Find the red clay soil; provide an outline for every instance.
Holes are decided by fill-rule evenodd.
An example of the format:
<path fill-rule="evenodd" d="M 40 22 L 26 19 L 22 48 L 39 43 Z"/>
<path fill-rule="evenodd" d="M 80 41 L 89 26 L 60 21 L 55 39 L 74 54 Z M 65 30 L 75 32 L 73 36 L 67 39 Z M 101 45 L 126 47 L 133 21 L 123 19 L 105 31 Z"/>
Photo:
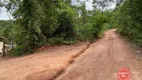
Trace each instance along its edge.
<path fill-rule="evenodd" d="M 50 48 L 47 50 L 43 52 L 38 52 L 38 54 L 35 53 L 35 54 L 19 58 L 11 59 L 0 59 L 0 80 L 48 80 L 53 78 L 54 77 L 61 71 L 69 65 L 69 62 L 73 61 L 74 57 L 75 57 L 81 53 L 82 51 L 86 49 L 89 43 L 85 42 L 87 43 L 79 43 L 74 45 L 68 46 L 61 46 Z"/>
<path fill-rule="evenodd" d="M 117 34 L 115 29 L 111 29 L 113 30 L 106 31 L 103 38 L 102 38 L 91 44 L 89 48 L 88 47 L 88 43 L 82 43 L 71 46 L 67 46 L 55 47 L 53 49 L 49 49 L 46 51 L 42 52 L 39 54 L 30 55 L 28 56 L 14 59 L 2 60 L 0 62 L 0 80 L 118 80 L 116 75 L 119 69 L 123 68 L 127 68 L 129 69 L 131 74 L 130 79 L 131 80 L 142 80 L 142 61 L 140 60 L 136 60 L 136 57 L 133 52 L 127 41 L 126 41 Z M 69 66 L 70 62 L 74 60 L 72 59 L 75 59 L 74 62 L 73 64 Z M 79 56 L 80 53 L 84 53 L 77 58 L 76 59 L 74 57 Z"/>
<path fill-rule="evenodd" d="M 127 41 L 126 41 L 117 34 L 115 29 L 111 29 L 113 30 L 106 31 L 103 38 L 90 45 L 90 48 L 85 51 L 80 57 L 75 60 L 74 64 L 67 68 L 67 69 L 64 74 L 63 74 L 59 77 L 54 80 L 118 80 L 117 75 L 118 70 L 122 68 L 128 68 L 130 72 L 131 76 L 130 75 L 130 80 L 142 80 L 142 61 L 138 60 L 136 60 L 136 56 L 132 54 L 134 54 L 134 53 L 129 45 Z"/>

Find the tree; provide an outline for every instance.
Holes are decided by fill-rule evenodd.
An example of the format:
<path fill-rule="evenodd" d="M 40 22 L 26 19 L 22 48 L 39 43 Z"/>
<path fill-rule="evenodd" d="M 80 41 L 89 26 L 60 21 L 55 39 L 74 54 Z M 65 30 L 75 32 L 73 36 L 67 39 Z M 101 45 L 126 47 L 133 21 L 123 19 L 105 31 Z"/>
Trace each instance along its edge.
<path fill-rule="evenodd" d="M 15 37 L 16 47 L 17 45 L 16 50 L 18 55 L 20 55 L 27 52 L 33 52 L 34 50 L 35 49 L 40 46 L 44 44 L 45 40 L 45 38 L 42 33 L 40 28 L 41 24 L 41 21 L 44 17 L 44 15 L 41 9 L 39 8 L 41 8 L 37 1 L 38 0 L 23 0 L 20 4 L 20 5 L 17 10 L 16 9 L 14 13 L 16 20 L 17 18 L 16 22 L 15 33 Z"/>
<path fill-rule="evenodd" d="M 58 26 L 57 22 L 58 12 L 59 14 L 58 10 L 59 11 L 61 6 L 59 5 L 61 5 L 61 1 L 57 0 L 56 1 L 48 0 L 42 0 L 44 1 L 38 0 L 38 2 L 42 8 L 41 9 L 43 12 L 45 16 L 42 21 L 41 25 L 41 29 L 45 37 L 46 35 L 46 38 L 50 38 L 54 35 L 53 34 Z"/>
<path fill-rule="evenodd" d="M 116 0 L 116 6 L 120 6 L 124 1 L 125 0 Z"/>
<path fill-rule="evenodd" d="M 73 18 L 75 14 L 74 12 L 75 12 L 70 4 L 70 1 L 68 0 L 63 1 L 61 0 L 39 0 L 8 0 L 10 1 L 6 1 L 5 5 L 7 9 L 11 12 L 15 19 L 14 23 L 15 25 L 13 29 L 12 30 L 14 31 L 14 35 L 16 46 L 15 50 L 13 51 L 16 51 L 18 55 L 20 55 L 24 53 L 28 53 L 32 52 L 37 48 L 43 45 L 48 42 L 48 39 L 56 37 L 60 37 L 64 39 L 65 40 L 74 39 L 74 20 Z"/>
<path fill-rule="evenodd" d="M 87 0 L 82 1 L 80 0 L 76 1 L 80 4 L 75 6 L 76 11 L 78 11 L 78 12 L 82 17 L 82 21 L 85 25 L 87 22 L 87 16 L 88 16 L 86 8 L 86 2 Z"/>
<path fill-rule="evenodd" d="M 1 7 L 3 7 L 2 1 L 0 0 L 0 13 L 1 11 Z"/>
<path fill-rule="evenodd" d="M 93 0 L 93 6 L 96 10 L 97 9 L 101 11 L 105 11 L 107 8 L 108 7 L 109 7 L 111 2 L 113 2 L 113 0 Z"/>
<path fill-rule="evenodd" d="M 3 5 L 1 0 L 0 1 L 0 7 L 4 6 Z"/>
<path fill-rule="evenodd" d="M 124 35 L 126 35 L 132 40 L 140 45 L 142 45 L 142 36 L 141 36 L 142 34 L 141 29 L 142 31 L 142 26 L 141 28 L 142 24 L 141 22 L 142 20 L 142 14 L 141 16 L 142 12 L 142 6 L 141 8 L 142 2 L 139 0 L 125 0 L 123 4 L 122 5 L 121 7 L 120 5 L 120 9 L 118 17 L 119 23 L 120 24 L 119 31 Z"/>
<path fill-rule="evenodd" d="M 85 0 L 82 4 L 81 9 L 83 18 L 81 19 L 83 19 L 83 23 L 86 24 L 87 22 L 87 12 L 86 8 L 86 4 Z"/>

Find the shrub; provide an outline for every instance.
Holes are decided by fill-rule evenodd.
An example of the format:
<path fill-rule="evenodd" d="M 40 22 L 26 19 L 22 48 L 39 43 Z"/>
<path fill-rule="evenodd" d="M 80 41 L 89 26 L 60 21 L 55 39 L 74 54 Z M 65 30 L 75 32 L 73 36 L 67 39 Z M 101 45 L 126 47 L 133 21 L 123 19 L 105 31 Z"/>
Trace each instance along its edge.
<path fill-rule="evenodd" d="M 63 45 L 61 44 L 69 45 L 74 43 L 76 41 L 74 40 L 64 40 L 63 37 L 51 37 L 53 38 L 49 38 L 48 41 L 50 45 Z"/>
<path fill-rule="evenodd" d="M 88 40 L 92 40 L 93 38 L 93 28 L 91 23 L 86 23 L 88 24 L 81 24 L 76 27 L 76 29 L 77 37 L 76 35 L 77 40 L 84 41 Z"/>
<path fill-rule="evenodd" d="M 54 37 L 59 37 L 64 39 L 62 40 L 70 40 L 75 39 L 75 28 L 73 27 L 75 27 L 73 18 L 74 16 L 74 10 L 70 9 L 64 9 L 59 13 L 58 17 L 57 21 L 58 19 L 58 26 L 54 34 Z"/>
<path fill-rule="evenodd" d="M 98 14 L 100 15 L 97 15 L 92 18 L 93 28 L 93 34 L 94 38 L 98 38 L 103 31 L 104 31 L 104 26 L 102 25 L 108 21 L 107 16 L 106 16 L 102 14 Z"/>
<path fill-rule="evenodd" d="M 120 8 L 119 11 L 119 15 L 117 15 L 118 17 L 117 16 L 118 21 L 117 21 L 119 24 L 118 30 L 121 34 L 126 36 L 134 42 L 141 46 L 142 44 L 142 31 L 141 33 L 142 27 L 141 28 L 142 24 L 141 21 L 142 17 L 141 12 L 142 14 L 142 9 L 141 4 L 142 4 L 140 0 L 125 0 L 122 6 L 118 7 Z"/>
<path fill-rule="evenodd" d="M 90 40 L 91 41 L 95 38 L 102 37 L 100 36 L 104 33 L 102 32 L 107 28 L 103 25 L 108 22 L 107 16 L 106 16 L 103 14 L 97 14 L 95 15 L 87 18 L 90 18 L 88 19 L 88 23 L 85 24 L 81 23 L 77 22 L 79 23 L 75 23 L 77 24 L 76 27 L 77 39 L 83 41 Z M 80 21 L 79 19 L 78 21 Z"/>

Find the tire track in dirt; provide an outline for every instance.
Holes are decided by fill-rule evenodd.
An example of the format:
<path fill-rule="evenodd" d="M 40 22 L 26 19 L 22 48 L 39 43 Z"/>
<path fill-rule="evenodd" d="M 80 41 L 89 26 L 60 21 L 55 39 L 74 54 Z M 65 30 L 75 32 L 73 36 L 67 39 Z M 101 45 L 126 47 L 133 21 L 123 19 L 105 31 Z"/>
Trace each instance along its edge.
<path fill-rule="evenodd" d="M 113 30 L 106 31 L 103 38 L 90 45 L 90 48 L 88 49 L 78 58 L 77 59 L 74 64 L 67 69 L 62 75 L 55 79 L 56 80 L 117 80 L 117 73 L 119 69 L 124 68 L 128 68 L 130 71 L 131 75 L 130 80 L 142 80 L 142 62 L 137 62 L 134 55 L 132 54 L 134 53 L 131 49 L 126 40 L 125 42 L 124 40 L 121 36 L 116 33 L 116 29 L 111 29 Z"/>
<path fill-rule="evenodd" d="M 73 64 L 75 59 L 77 58 L 82 54 L 90 47 L 91 43 L 89 43 L 86 47 L 86 48 L 80 51 L 77 55 L 73 56 L 74 57 L 69 63 L 67 66 L 67 68 L 63 69 L 60 71 L 54 76 L 50 79 L 48 80 L 54 80 L 62 75 L 66 70 L 69 66 Z"/>

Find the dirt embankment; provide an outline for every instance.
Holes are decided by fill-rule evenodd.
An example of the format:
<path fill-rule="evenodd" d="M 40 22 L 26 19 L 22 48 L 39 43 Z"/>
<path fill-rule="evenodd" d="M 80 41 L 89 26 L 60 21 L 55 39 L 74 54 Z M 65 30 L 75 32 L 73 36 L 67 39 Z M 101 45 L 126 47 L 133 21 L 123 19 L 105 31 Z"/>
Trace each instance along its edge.
<path fill-rule="evenodd" d="M 1 59 L 0 62 L 0 80 L 44 80 L 53 79 L 58 74 L 66 68 L 70 63 L 71 62 L 73 62 L 74 58 L 84 51 L 87 47 L 90 44 L 86 42 L 87 43 L 79 43 L 74 45 L 68 46 L 60 46 L 51 48 L 43 52 L 32 54 L 34 55 L 31 55 L 19 58 L 13 59 L 6 59 L 8 60 Z"/>

